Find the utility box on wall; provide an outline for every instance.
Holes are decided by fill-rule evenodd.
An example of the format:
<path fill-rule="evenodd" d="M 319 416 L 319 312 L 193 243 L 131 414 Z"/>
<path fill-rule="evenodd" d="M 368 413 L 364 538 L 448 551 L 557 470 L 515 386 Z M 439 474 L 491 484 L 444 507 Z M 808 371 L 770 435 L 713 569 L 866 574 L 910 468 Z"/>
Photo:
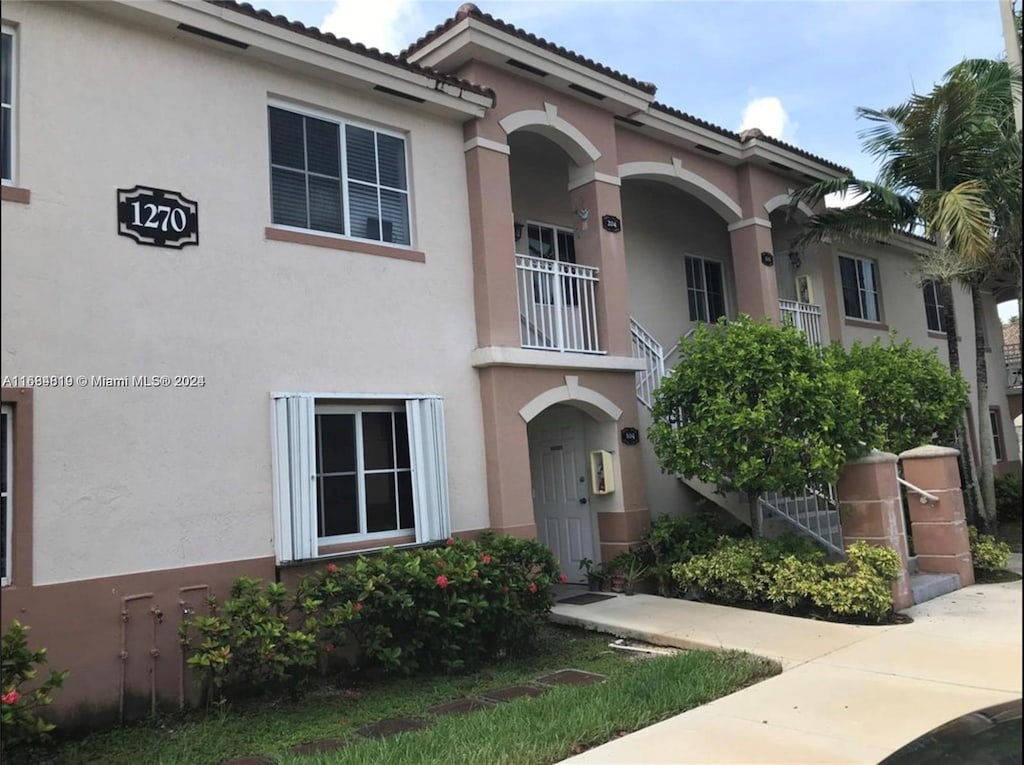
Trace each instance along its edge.
<path fill-rule="evenodd" d="M 611 453 L 605 450 L 590 451 L 590 460 L 592 483 L 592 493 L 596 495 L 605 495 L 614 492 L 614 473 Z"/>

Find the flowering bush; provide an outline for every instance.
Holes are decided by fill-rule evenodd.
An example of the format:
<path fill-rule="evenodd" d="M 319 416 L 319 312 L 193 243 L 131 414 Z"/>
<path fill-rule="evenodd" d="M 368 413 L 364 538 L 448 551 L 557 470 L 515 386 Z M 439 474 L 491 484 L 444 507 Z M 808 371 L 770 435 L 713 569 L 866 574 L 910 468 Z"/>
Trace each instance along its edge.
<path fill-rule="evenodd" d="M 210 702 L 226 697 L 284 690 L 294 691 L 315 669 L 318 654 L 317 643 L 318 622 L 313 614 L 320 604 L 308 599 L 290 599 L 285 586 L 278 583 L 263 584 L 259 579 L 241 577 L 232 586 L 229 598 L 220 607 L 215 598 L 210 598 L 211 615 L 195 617 L 182 623 L 181 644 L 190 655 L 186 662 L 196 670 L 203 685 L 204 697 Z M 194 646 L 193 634 L 198 634 L 199 644 Z"/>
<path fill-rule="evenodd" d="M 26 638 L 29 628 L 14 620 L 7 632 L 2 635 L 2 648 L 0 652 L 0 674 L 2 678 L 2 692 L 0 696 L 0 721 L 2 728 L 0 747 L 4 753 L 21 744 L 43 741 L 56 726 L 39 716 L 38 710 L 52 703 L 54 690 L 60 689 L 69 672 L 50 670 L 48 678 L 31 690 L 22 689 L 23 684 L 35 679 L 40 666 L 47 663 L 46 649 L 30 650 Z"/>
<path fill-rule="evenodd" d="M 336 643 L 350 639 L 359 648 L 357 661 L 410 672 L 425 666 L 440 666 L 455 670 L 528 647 L 537 627 L 553 604 L 549 586 L 560 576 L 552 554 L 538 542 L 488 534 L 478 543 L 449 538 L 442 547 L 399 551 L 391 549 L 371 558 L 363 557 L 346 566 L 329 566 L 303 580 L 299 587 L 299 598 L 316 604 L 321 640 Z"/>

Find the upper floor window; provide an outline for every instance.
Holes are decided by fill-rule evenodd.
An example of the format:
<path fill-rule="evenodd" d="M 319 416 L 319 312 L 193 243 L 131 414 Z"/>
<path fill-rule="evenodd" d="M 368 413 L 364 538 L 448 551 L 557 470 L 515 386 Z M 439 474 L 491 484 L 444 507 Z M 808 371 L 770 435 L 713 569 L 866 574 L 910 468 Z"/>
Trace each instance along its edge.
<path fill-rule="evenodd" d="M 690 321 L 714 322 L 726 314 L 723 268 L 720 262 L 687 255 L 685 264 Z"/>
<path fill-rule="evenodd" d="M 345 235 L 361 239 L 406 245 L 410 245 L 409 194 L 405 138 L 397 134 L 269 106 L 272 223 L 279 225 Z"/>
<path fill-rule="evenodd" d="M 933 281 L 926 281 L 923 285 L 923 290 L 926 313 L 927 327 L 929 331 L 944 333 L 946 332 L 944 309 L 951 297 L 948 286 L 939 284 Z"/>
<path fill-rule="evenodd" d="M 15 124 L 15 35 L 13 27 L 2 25 L 2 72 L 0 72 L 0 140 L 0 174 L 4 183 L 12 182 L 14 177 L 14 137 L 13 133 Z"/>
<path fill-rule="evenodd" d="M 878 269 L 876 261 L 840 255 L 839 259 L 845 316 L 880 323 Z"/>

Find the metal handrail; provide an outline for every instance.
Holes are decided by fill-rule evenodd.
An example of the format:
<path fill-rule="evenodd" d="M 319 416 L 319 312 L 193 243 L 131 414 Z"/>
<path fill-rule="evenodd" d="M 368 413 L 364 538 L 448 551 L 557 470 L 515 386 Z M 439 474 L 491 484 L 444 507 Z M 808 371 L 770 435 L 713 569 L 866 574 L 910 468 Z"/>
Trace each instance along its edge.
<path fill-rule="evenodd" d="M 919 494 L 921 504 L 926 504 L 930 502 L 936 504 L 940 501 L 939 497 L 922 489 L 900 477 L 896 477 L 898 482 L 905 487 Z"/>

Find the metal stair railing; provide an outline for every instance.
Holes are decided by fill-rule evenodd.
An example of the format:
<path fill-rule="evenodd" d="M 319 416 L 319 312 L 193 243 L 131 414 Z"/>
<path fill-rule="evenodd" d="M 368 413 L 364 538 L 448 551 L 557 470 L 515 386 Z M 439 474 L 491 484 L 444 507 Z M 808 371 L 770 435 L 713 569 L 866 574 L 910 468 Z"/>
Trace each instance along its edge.
<path fill-rule="evenodd" d="M 827 486 L 823 490 L 813 487 L 806 487 L 804 495 L 796 497 L 788 497 L 776 492 L 768 492 L 759 496 L 758 507 L 762 519 L 771 516 L 780 518 L 799 529 L 834 553 L 840 555 L 844 554 L 844 549 L 840 516 L 834 486 Z"/>

